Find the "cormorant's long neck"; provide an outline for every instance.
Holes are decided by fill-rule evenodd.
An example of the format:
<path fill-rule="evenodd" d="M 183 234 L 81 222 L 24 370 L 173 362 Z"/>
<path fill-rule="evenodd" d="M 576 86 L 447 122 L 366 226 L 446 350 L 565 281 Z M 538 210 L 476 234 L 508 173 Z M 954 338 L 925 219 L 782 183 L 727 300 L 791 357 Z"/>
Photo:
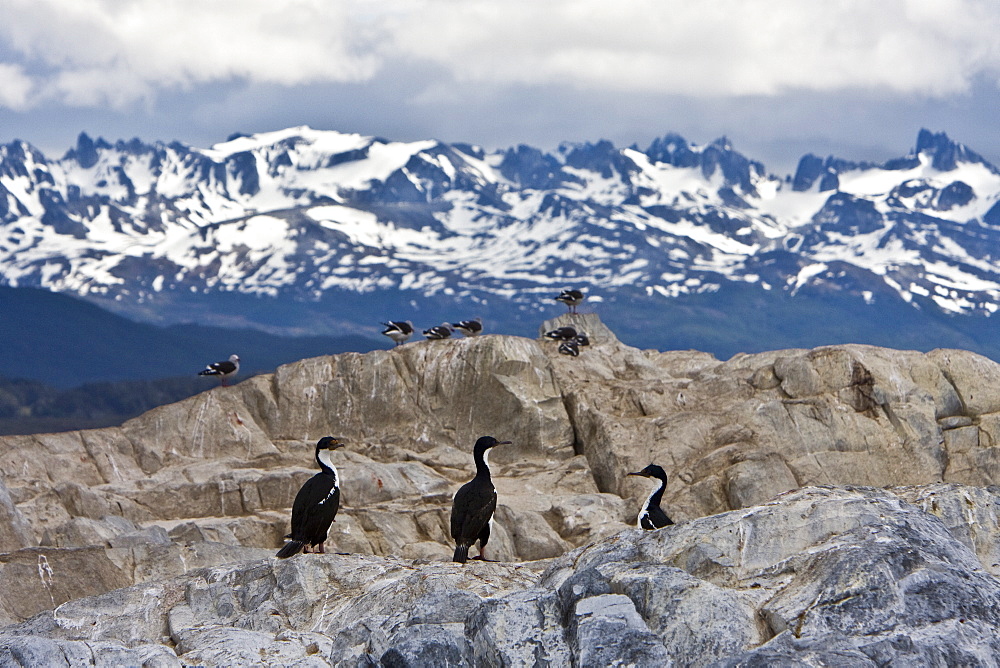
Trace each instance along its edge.
<path fill-rule="evenodd" d="M 666 479 L 661 479 L 657 478 L 659 485 L 650 495 L 647 501 L 647 507 L 659 506 L 667 483 Z"/>
<path fill-rule="evenodd" d="M 339 485 L 339 477 L 338 472 L 331 459 L 331 451 L 327 449 L 322 449 L 317 452 L 316 459 L 322 471 L 322 473 L 333 476 L 335 481 L 335 486 Z"/>
<path fill-rule="evenodd" d="M 490 479 L 491 475 L 488 465 L 489 448 L 485 448 L 480 451 L 477 449 L 474 453 L 474 459 L 476 466 L 476 477 L 483 477 Z"/>

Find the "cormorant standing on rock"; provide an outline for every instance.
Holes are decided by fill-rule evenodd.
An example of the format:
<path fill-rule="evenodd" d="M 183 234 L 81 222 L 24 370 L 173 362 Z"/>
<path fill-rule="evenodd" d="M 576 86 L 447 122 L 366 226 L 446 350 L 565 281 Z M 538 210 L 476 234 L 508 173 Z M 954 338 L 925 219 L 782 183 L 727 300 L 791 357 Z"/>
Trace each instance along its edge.
<path fill-rule="evenodd" d="M 204 370 L 200 371 L 198 375 L 211 376 L 219 376 L 222 382 L 222 386 L 226 386 L 226 379 L 238 373 L 239 369 L 239 356 L 233 353 L 228 360 L 208 364 Z"/>
<path fill-rule="evenodd" d="M 291 538 L 277 554 L 277 558 L 288 558 L 302 550 L 308 553 L 311 547 L 318 546 L 318 553 L 324 553 L 324 542 L 327 538 L 329 528 L 335 518 L 340 502 L 340 493 L 338 472 L 330 457 L 333 450 L 343 447 L 344 443 L 338 438 L 328 436 L 319 440 L 316 445 L 315 458 L 320 467 L 321 471 L 305 482 L 297 494 L 292 507 L 291 524 L 291 533 L 285 538 Z"/>
<path fill-rule="evenodd" d="M 563 303 L 568 307 L 570 313 L 576 313 L 576 307 L 585 300 L 585 295 L 580 290 L 572 289 L 564 290 L 557 296 L 554 299 Z"/>
<path fill-rule="evenodd" d="M 451 534 L 457 545 L 454 553 L 453 562 L 466 563 L 469 549 L 478 539 L 480 554 L 473 559 L 485 560 L 484 550 L 490 536 L 490 525 L 497 503 L 497 494 L 491 478 L 488 462 L 488 450 L 498 445 L 508 444 L 512 441 L 500 441 L 490 436 L 483 436 L 478 439 L 474 447 L 474 459 L 476 466 L 476 475 L 472 480 L 461 487 L 455 495 L 451 518 Z"/>
<path fill-rule="evenodd" d="M 473 320 L 465 320 L 457 323 L 453 323 L 454 328 L 461 332 L 465 337 L 472 337 L 479 336 L 483 330 L 482 319 L 478 317 Z"/>
<path fill-rule="evenodd" d="M 641 471 L 627 474 L 631 475 L 658 479 L 661 483 L 649 496 L 640 511 L 638 518 L 638 526 L 646 530 L 652 530 L 673 524 L 672 520 L 666 515 L 659 505 L 667 483 L 667 475 L 662 467 L 651 463 Z"/>
<path fill-rule="evenodd" d="M 394 341 L 397 347 L 408 340 L 414 331 L 411 321 L 389 321 L 381 323 L 387 327 L 381 333 Z"/>

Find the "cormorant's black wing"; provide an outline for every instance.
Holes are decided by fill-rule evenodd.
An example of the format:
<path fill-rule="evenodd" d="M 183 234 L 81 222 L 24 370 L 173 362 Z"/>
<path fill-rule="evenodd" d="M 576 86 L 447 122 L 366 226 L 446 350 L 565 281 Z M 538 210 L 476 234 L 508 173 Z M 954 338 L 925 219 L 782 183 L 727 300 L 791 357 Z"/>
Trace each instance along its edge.
<path fill-rule="evenodd" d="M 668 525 L 672 525 L 673 521 L 669 518 L 659 506 L 650 508 L 648 517 L 650 522 L 652 523 L 655 528 L 660 528 Z"/>
<path fill-rule="evenodd" d="M 453 539 L 460 544 L 470 545 L 475 542 L 482 530 L 489 522 L 495 511 L 497 503 L 497 494 L 491 482 L 474 479 L 459 489 L 455 496 L 451 519 L 451 534 Z"/>
<path fill-rule="evenodd" d="M 291 538 L 310 544 L 316 544 L 325 540 L 330 525 L 333 521 L 339 509 L 340 491 L 335 485 L 336 481 L 332 475 L 319 473 L 306 481 L 296 496 L 292 509 L 291 530 Z"/>

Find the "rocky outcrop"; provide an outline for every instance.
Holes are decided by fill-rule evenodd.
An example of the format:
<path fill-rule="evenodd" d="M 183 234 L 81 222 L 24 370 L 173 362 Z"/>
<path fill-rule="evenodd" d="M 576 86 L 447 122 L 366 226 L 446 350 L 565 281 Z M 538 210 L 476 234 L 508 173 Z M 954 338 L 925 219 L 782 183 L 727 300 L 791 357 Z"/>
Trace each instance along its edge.
<path fill-rule="evenodd" d="M 392 350 L 310 359 L 155 410 L 112 429 L 0 438 L 0 587 L 0 623 L 7 624 L 0 655 L 29 666 L 33 657 L 132 663 L 312 663 L 381 661 L 386 665 L 523 665 L 544 660 L 557 664 L 762 665 L 809 656 L 884 663 L 895 656 L 950 663 L 988 655 L 995 620 L 986 612 L 1000 566 L 995 483 L 1000 464 L 1000 366 L 968 351 L 938 350 L 927 354 L 853 345 L 741 355 L 724 362 L 697 351 L 642 351 L 625 346 L 592 314 L 567 314 L 542 325 L 543 331 L 571 323 L 591 338 L 578 357 L 560 355 L 554 342 L 501 336 L 411 343 Z M 339 555 L 271 559 L 288 528 L 290 501 L 310 474 L 313 443 L 329 433 L 350 443 L 335 454 L 343 481 L 342 508 L 327 545 Z M 515 441 L 490 457 L 500 498 L 489 555 L 503 563 L 452 566 L 448 522 L 452 494 L 473 472 L 471 444 L 484 433 Z M 649 534 L 628 530 L 651 483 L 624 474 L 658 462 L 671 475 L 663 506 L 679 525 Z M 955 653 L 931 653 L 935 637 Z"/>
<path fill-rule="evenodd" d="M 0 654 L 8 665 L 72 665 L 71 657 L 159 665 L 268 665 L 635 666 L 887 665 L 995 665 L 1000 652 L 1000 581 L 984 565 L 968 537 L 971 516 L 994 518 L 974 528 L 997 541 L 996 494 L 957 485 L 934 485 L 917 489 L 805 488 L 758 506 L 705 517 L 652 532 L 630 529 L 549 561 L 521 564 L 423 562 L 362 555 L 315 555 L 287 560 L 269 558 L 212 568 L 73 601 L 0 632 Z M 918 498 L 940 517 L 904 500 Z"/>
<path fill-rule="evenodd" d="M 968 351 L 936 350 L 926 354 L 857 345 L 739 355 L 723 363 L 706 353 L 638 351 L 611 340 L 600 341 L 585 353 L 590 359 L 551 359 L 577 435 L 577 447 L 588 459 L 600 490 L 635 497 L 639 483 L 624 475 L 655 460 L 673 474 L 665 499 L 679 517 L 695 517 L 760 503 L 787 490 L 816 484 L 889 486 L 925 484 L 944 481 L 986 486 L 999 480 L 1000 365 Z"/>
<path fill-rule="evenodd" d="M 501 499 L 490 555 L 507 561 L 554 557 L 597 536 L 623 529 L 630 513 L 622 497 L 598 491 L 586 460 L 574 452 L 574 433 L 550 362 L 539 342 L 513 337 L 489 336 L 475 339 L 413 343 L 394 350 L 308 359 L 228 388 L 218 388 L 178 403 L 161 407 L 116 428 L 3 438 L 0 465 L 11 502 L 6 504 L 0 487 L 0 514 L 11 515 L 0 536 L 12 549 L 35 548 L 25 559 L 44 557 L 55 564 L 57 550 L 93 547 L 94 568 L 102 572 L 121 562 L 120 574 L 96 581 L 120 587 L 164 572 L 159 565 L 132 565 L 136 557 L 109 559 L 102 552 L 142 545 L 155 546 L 158 557 L 179 565 L 192 549 L 205 558 L 232 554 L 212 544 L 276 550 L 288 530 L 289 510 L 295 492 L 313 471 L 312 450 L 318 437 L 331 433 L 347 439 L 349 447 L 337 453 L 343 487 L 342 510 L 331 532 L 330 549 L 351 553 L 445 560 L 452 554 L 447 520 L 454 490 L 474 473 L 470 446 L 480 434 L 495 434 L 516 443 L 491 455 Z M 69 592 L 49 594 L 37 588 L 15 611 L 0 604 L 0 620 L 13 621 L 71 599 Z"/>

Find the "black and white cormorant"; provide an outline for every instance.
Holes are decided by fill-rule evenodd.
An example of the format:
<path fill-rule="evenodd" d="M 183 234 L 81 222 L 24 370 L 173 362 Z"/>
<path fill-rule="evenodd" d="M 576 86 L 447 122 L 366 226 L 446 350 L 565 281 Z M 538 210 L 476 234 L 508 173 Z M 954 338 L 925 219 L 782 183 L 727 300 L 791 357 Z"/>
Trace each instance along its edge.
<path fill-rule="evenodd" d="M 433 340 L 437 340 L 450 338 L 454 330 L 451 324 L 445 322 L 440 325 L 434 326 L 423 331 L 424 336 L 428 339 Z"/>
<path fill-rule="evenodd" d="M 467 337 L 479 336 L 483 331 L 482 319 L 478 317 L 473 320 L 465 320 L 457 323 L 453 323 L 453 327 Z"/>
<path fill-rule="evenodd" d="M 667 483 L 667 475 L 662 467 L 651 463 L 641 471 L 627 474 L 658 479 L 660 483 L 643 504 L 638 517 L 638 526 L 646 530 L 652 530 L 673 524 L 672 520 L 666 515 L 659 505 Z"/>
<path fill-rule="evenodd" d="M 588 335 L 584 332 L 580 331 L 575 338 L 577 345 L 581 347 L 588 346 L 590 345 L 590 341 Z"/>
<path fill-rule="evenodd" d="M 554 299 L 563 303 L 568 307 L 570 313 L 576 313 L 576 307 L 585 300 L 585 296 L 580 290 L 572 289 L 564 290 L 557 296 Z"/>
<path fill-rule="evenodd" d="M 568 341 L 578 338 L 578 333 L 574 326 L 564 326 L 544 333 L 542 337 L 559 341 Z"/>
<path fill-rule="evenodd" d="M 238 373 L 240 364 L 240 360 L 237 354 L 232 354 L 228 360 L 211 363 L 207 365 L 205 369 L 201 370 L 198 375 L 209 376 L 219 376 L 224 387 L 228 378 Z"/>
<path fill-rule="evenodd" d="M 411 321 L 390 321 L 382 323 L 387 328 L 381 333 L 393 340 L 396 346 L 403 344 L 412 336 L 414 329 Z"/>
<path fill-rule="evenodd" d="M 510 441 L 500 441 L 490 436 L 483 436 L 478 439 L 474 447 L 474 459 L 476 466 L 476 476 L 458 490 L 454 498 L 451 519 L 451 534 L 457 545 L 454 553 L 453 562 L 466 563 L 469 549 L 478 539 L 480 555 L 474 559 L 485 560 L 484 550 L 490 536 L 490 525 L 497 503 L 497 493 L 492 482 L 487 460 L 489 450 L 498 445 L 510 444 Z"/>
<path fill-rule="evenodd" d="M 339 476 L 330 456 L 333 451 L 345 445 L 340 439 L 328 436 L 320 439 L 316 444 L 315 457 L 321 471 L 305 482 L 297 494 L 292 507 L 291 524 L 291 533 L 285 537 L 290 539 L 277 554 L 277 558 L 289 558 L 301 550 L 308 553 L 318 546 L 317 552 L 323 553 L 330 525 L 334 522 L 340 503 Z"/>

